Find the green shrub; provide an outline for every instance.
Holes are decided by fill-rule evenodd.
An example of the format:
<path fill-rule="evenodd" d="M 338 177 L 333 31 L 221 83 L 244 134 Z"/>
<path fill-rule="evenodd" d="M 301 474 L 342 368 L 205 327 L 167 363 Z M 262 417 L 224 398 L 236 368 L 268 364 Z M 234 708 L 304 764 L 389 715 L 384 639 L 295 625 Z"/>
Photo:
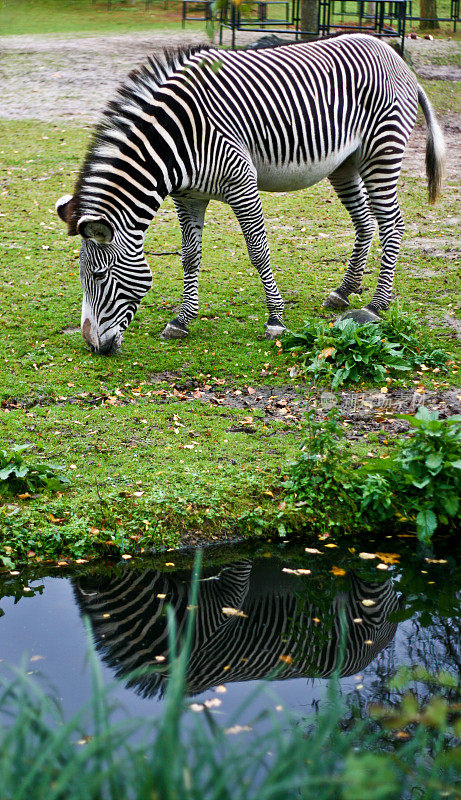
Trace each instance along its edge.
<path fill-rule="evenodd" d="M 391 373 L 419 369 L 422 365 L 445 370 L 448 355 L 438 347 L 434 347 L 429 339 L 417 335 L 417 321 L 393 308 L 379 323 L 358 324 L 351 319 L 340 319 L 333 325 L 317 320 L 308 320 L 300 332 L 289 332 L 282 339 L 282 350 L 299 353 L 299 367 L 304 374 L 312 374 L 314 378 L 327 382 L 334 389 L 347 382 L 354 384 L 365 381 L 381 384 Z"/>
<path fill-rule="evenodd" d="M 446 420 L 438 419 L 438 411 L 431 412 L 420 406 L 415 416 L 401 415 L 415 430 L 415 434 L 397 447 L 396 453 L 376 466 L 374 472 L 368 475 L 358 474 L 358 487 L 356 493 L 359 497 L 362 511 L 371 512 L 375 518 L 384 519 L 396 512 L 416 519 L 417 535 L 423 541 L 429 541 L 439 523 L 447 525 L 459 515 L 459 498 L 461 490 L 461 416 L 453 416 Z"/>
<path fill-rule="evenodd" d="M 55 465 L 43 463 L 28 463 L 23 456 L 23 452 L 31 445 L 16 445 L 7 450 L 0 450 L 0 494 L 27 492 L 33 492 L 45 488 L 51 491 L 57 491 L 68 485 L 69 479 L 61 473 L 62 468 Z"/>
<path fill-rule="evenodd" d="M 344 443 L 342 428 L 331 411 L 323 421 L 317 422 L 311 413 L 307 422 L 307 437 L 303 442 L 301 455 L 291 467 L 288 480 L 283 484 L 286 494 L 309 511 L 311 522 L 329 521 L 340 518 L 344 524 L 360 529 L 386 521 L 396 526 L 401 523 L 415 525 L 418 538 L 427 543 L 439 525 L 449 526 L 459 517 L 461 485 L 461 416 L 454 416 L 446 420 L 439 419 L 437 411 L 431 412 L 421 405 L 415 416 L 401 415 L 415 430 L 414 435 L 399 441 L 392 456 L 386 459 L 378 459 L 358 469 L 348 456 Z"/>
<path fill-rule="evenodd" d="M 304 513 L 308 515 L 310 521 L 323 528 L 333 524 L 340 503 L 348 504 L 348 499 L 344 492 L 344 476 L 342 464 L 345 458 L 342 427 L 338 420 L 338 412 L 333 408 L 321 422 L 316 420 L 314 411 L 308 412 L 306 419 L 306 434 L 301 443 L 301 453 L 299 459 L 290 466 L 288 478 L 283 483 L 285 495 L 295 501 L 298 508 L 303 508 Z M 332 498 L 334 498 L 335 513 L 332 513 Z"/>

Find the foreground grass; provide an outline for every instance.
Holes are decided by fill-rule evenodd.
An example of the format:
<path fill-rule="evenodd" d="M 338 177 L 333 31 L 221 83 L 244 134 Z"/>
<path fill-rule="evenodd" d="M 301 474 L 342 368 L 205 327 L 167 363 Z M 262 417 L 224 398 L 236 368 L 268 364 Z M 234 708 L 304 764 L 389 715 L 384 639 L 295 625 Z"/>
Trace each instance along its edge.
<path fill-rule="evenodd" d="M 375 708 L 371 713 L 389 725 L 389 731 L 370 718 L 363 722 L 348 713 L 341 702 L 336 678 L 330 679 L 326 707 L 315 716 L 302 718 L 268 709 L 265 715 L 266 732 L 251 733 L 251 726 L 238 724 L 245 709 L 237 709 L 228 727 L 222 727 L 211 712 L 206 720 L 187 708 L 175 674 L 169 685 L 161 720 L 112 722 L 109 701 L 100 685 L 98 670 L 94 668 L 94 690 L 91 704 L 68 722 L 62 719 L 59 707 L 23 674 L 9 684 L 3 682 L 0 710 L 14 716 L 11 728 L 0 729 L 1 796 L 17 800 L 27 796 L 32 785 L 35 800 L 79 799 L 176 800 L 213 800 L 225 797 L 234 800 L 287 800 L 315 796 L 321 800 L 369 800 L 372 796 L 388 800 L 406 800 L 417 790 L 425 800 L 461 797 L 455 783 L 459 777 L 460 755 L 454 744 L 453 727 L 449 721 L 449 704 L 436 697 L 422 710 L 410 693 L 403 698 L 401 707 Z"/>
<path fill-rule="evenodd" d="M 259 278 L 249 263 L 243 238 L 227 206 L 211 203 L 204 232 L 204 256 L 200 282 L 201 312 L 186 342 L 163 342 L 158 335 L 177 309 L 183 283 L 179 255 L 160 256 L 155 253 L 179 248 L 179 228 L 171 202 L 167 200 L 147 234 L 146 251 L 155 282 L 126 335 L 121 355 L 103 359 L 86 351 L 79 333 L 80 299 L 77 240 L 69 240 L 53 209 L 55 199 L 72 188 L 90 129 L 34 123 L 1 122 L 0 127 L 3 159 L 0 276 L 2 285 L 0 361 L 0 439 L 5 446 L 32 442 L 31 456 L 63 465 L 71 479 L 70 489 L 61 495 L 4 498 L 0 510 L 3 549 L 8 554 L 15 545 L 20 555 L 90 554 L 101 549 L 177 545 L 186 536 L 214 536 L 218 524 L 232 534 L 239 519 L 257 507 L 264 516 L 276 513 L 280 500 L 274 488 L 296 454 L 302 435 L 298 418 L 274 419 L 251 407 L 252 389 L 269 388 L 273 395 L 291 384 L 292 356 L 262 338 L 265 310 Z M 304 193 L 263 196 L 275 274 L 286 303 L 286 320 L 291 329 L 300 328 L 307 316 L 332 319 L 320 306 L 325 295 L 338 284 L 352 247 L 353 233 L 347 214 L 325 181 Z M 402 179 L 401 199 L 409 235 L 400 260 L 394 289 L 404 309 L 413 312 L 427 326 L 427 315 L 453 361 L 460 352 L 446 327 L 437 327 L 437 320 L 454 312 L 457 284 L 449 223 L 456 210 L 455 186 L 448 181 L 442 201 L 434 208 L 427 207 L 425 183 L 419 176 L 407 175 Z M 455 367 L 442 376 L 426 372 L 399 381 L 398 385 L 444 388 L 460 383 Z M 224 391 L 246 391 L 245 407 L 223 406 Z M 367 298 L 375 284 L 379 259 L 378 241 L 372 247 Z M 184 388 L 211 387 L 212 403 L 184 396 Z M 354 445 L 359 456 L 369 448 L 366 438 Z M 309 387 L 300 385 L 300 405 Z"/>
<path fill-rule="evenodd" d="M 388 800 L 404 800 L 417 794 L 426 800 L 442 797 L 459 798 L 460 753 L 455 744 L 460 722 L 453 719 L 457 708 L 450 700 L 457 687 L 456 677 L 447 672 L 434 676 L 421 669 L 403 671 L 395 676 L 392 687 L 403 692 L 392 704 L 367 709 L 362 719 L 359 708 L 348 708 L 341 698 L 337 675 L 328 681 L 326 701 L 318 713 L 305 718 L 288 713 L 270 697 L 267 710 L 253 725 L 241 724 L 250 700 L 236 710 L 224 728 L 218 714 L 200 704 L 188 704 L 185 697 L 188 657 L 193 636 L 193 609 L 197 601 L 197 580 L 193 581 L 184 644 L 179 655 L 175 655 L 176 630 L 173 609 L 168 609 L 170 632 L 169 680 L 160 719 L 146 723 L 134 720 L 113 721 L 114 708 L 103 685 L 100 669 L 94 649 L 89 654 L 93 683 L 91 702 L 69 721 L 64 718 L 58 702 L 44 693 L 38 684 L 21 671 L 11 680 L 3 679 L 0 691 L 0 796 L 18 800 L 29 795 L 32 787 L 35 800 L 122 798 L 141 800 L 213 800 L 219 798 L 271 800 L 312 797 L 313 791 L 319 800 L 367 800 L 373 796 Z M 442 686 L 448 699 L 436 695 L 421 707 L 416 695 L 404 690 L 415 680 Z"/>

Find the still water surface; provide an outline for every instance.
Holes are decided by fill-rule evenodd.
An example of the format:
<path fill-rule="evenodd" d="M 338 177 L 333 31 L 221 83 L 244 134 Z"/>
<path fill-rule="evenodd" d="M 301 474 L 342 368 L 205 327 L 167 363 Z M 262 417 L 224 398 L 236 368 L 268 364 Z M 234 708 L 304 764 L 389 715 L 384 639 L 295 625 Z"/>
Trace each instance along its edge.
<path fill-rule="evenodd" d="M 328 677 L 338 665 L 341 618 L 345 621 L 347 632 L 340 684 L 342 693 L 362 705 L 390 698 L 387 681 L 398 666 L 420 664 L 434 673 L 443 668 L 459 676 L 461 665 L 459 630 L 459 576 L 453 542 L 439 542 L 433 551 L 423 550 L 413 538 L 358 542 L 350 538 L 333 546 L 331 540 L 286 544 L 266 542 L 206 550 L 199 588 L 195 633 L 187 680 L 190 702 L 198 705 L 211 700 L 210 710 L 223 726 L 260 679 L 270 679 L 275 698 L 260 694 L 238 722 L 246 723 L 270 703 L 308 714 L 323 701 Z M 69 570 L 70 577 L 58 577 L 58 568 L 43 576 L 24 571 L 17 575 L 0 573 L 0 675 L 24 659 L 28 670 L 54 689 L 69 717 L 89 699 L 91 682 L 87 661 L 88 640 L 84 620 L 87 616 L 107 686 L 119 678 L 112 694 L 121 704 L 120 715 L 150 717 L 158 715 L 165 686 L 169 660 L 166 603 L 175 609 L 179 639 L 190 611 L 189 596 L 193 555 L 169 552 L 158 558 L 87 565 Z M 130 672 L 147 667 L 147 674 L 132 679 Z"/>

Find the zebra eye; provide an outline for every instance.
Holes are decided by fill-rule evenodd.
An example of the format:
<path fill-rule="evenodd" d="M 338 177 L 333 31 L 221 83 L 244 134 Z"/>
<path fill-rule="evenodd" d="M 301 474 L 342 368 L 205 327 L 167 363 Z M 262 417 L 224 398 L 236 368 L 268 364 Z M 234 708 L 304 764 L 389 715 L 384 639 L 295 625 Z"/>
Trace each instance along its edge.
<path fill-rule="evenodd" d="M 100 280 L 104 278 L 106 276 L 108 272 L 108 268 L 100 268 L 91 271 L 91 274 L 95 279 Z"/>

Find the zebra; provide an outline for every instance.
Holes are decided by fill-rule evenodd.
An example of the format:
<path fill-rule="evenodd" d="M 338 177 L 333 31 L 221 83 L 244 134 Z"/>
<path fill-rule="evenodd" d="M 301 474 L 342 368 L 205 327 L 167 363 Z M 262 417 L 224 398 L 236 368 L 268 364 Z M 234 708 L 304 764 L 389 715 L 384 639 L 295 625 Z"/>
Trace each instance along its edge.
<path fill-rule="evenodd" d="M 338 667 L 343 678 L 361 672 L 395 636 L 397 623 L 388 620 L 389 615 L 401 607 L 403 601 L 396 593 L 390 579 L 380 583 L 369 582 L 351 573 L 349 590 L 327 599 L 322 609 L 309 596 L 311 589 L 302 577 L 283 571 L 283 562 L 276 558 L 236 561 L 200 581 L 193 642 L 187 671 L 187 693 L 195 695 L 222 683 L 277 677 L 281 680 L 299 677 L 329 677 Z M 89 618 L 96 645 L 104 660 L 126 684 L 144 697 L 161 696 L 165 691 L 170 661 L 168 626 L 165 608 L 167 604 L 173 607 L 176 619 L 177 650 L 183 636 L 189 612 L 189 575 L 165 573 L 152 569 L 136 570 L 125 568 L 113 575 L 74 580 L 74 593 L 81 614 Z M 344 618 L 346 630 L 344 650 L 341 656 L 341 614 Z"/>
<path fill-rule="evenodd" d="M 383 250 L 377 288 L 369 304 L 361 312 L 360 321 L 376 321 L 390 303 L 393 277 L 404 227 L 396 192 L 404 149 L 413 127 L 419 102 L 427 123 L 426 156 L 429 202 L 434 203 L 441 190 L 445 152 L 443 135 L 426 94 L 399 55 L 388 44 L 365 34 L 351 34 L 329 39 L 257 50 L 225 51 L 203 47 L 167 52 L 131 73 L 105 111 L 82 166 L 73 195 L 65 195 L 55 204 L 59 217 L 68 224 L 68 234 L 81 236 L 80 273 L 83 294 L 81 328 L 83 337 L 93 351 L 105 354 L 115 352 L 144 295 L 152 285 L 152 276 L 142 251 L 146 230 L 165 197 L 171 195 L 180 223 L 184 289 L 179 314 L 164 327 L 162 338 L 183 338 L 189 334 L 189 324 L 198 314 L 198 280 L 205 211 L 211 198 L 230 204 L 243 232 L 251 262 L 259 274 L 265 291 L 268 314 L 265 331 L 269 339 L 284 333 L 283 301 L 273 276 L 259 191 L 278 192 L 299 190 L 327 177 L 351 217 L 356 232 L 350 263 L 340 284 L 323 302 L 326 308 L 347 309 L 350 293 L 361 293 L 361 280 L 377 222 Z"/>

